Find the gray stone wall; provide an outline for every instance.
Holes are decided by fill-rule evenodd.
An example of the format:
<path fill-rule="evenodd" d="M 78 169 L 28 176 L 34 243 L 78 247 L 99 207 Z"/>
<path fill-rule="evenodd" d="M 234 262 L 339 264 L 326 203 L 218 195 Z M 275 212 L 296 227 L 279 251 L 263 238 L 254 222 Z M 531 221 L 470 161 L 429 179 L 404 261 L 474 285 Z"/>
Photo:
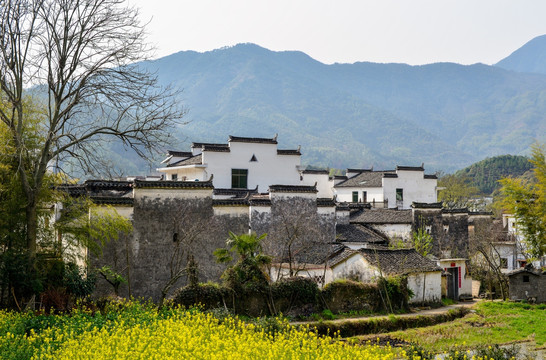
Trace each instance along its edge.
<path fill-rule="evenodd" d="M 432 253 L 439 258 L 469 258 L 468 214 L 464 212 L 449 212 L 442 209 L 414 209 L 414 220 L 412 226 L 412 231 L 417 231 L 422 228 L 428 231 L 434 240 Z"/>
<path fill-rule="evenodd" d="M 546 303 L 546 274 L 539 275 L 531 272 L 523 271 L 509 276 L 509 296 L 510 300 L 534 300 L 538 303 Z M 529 281 L 524 281 L 525 276 L 526 278 Z"/>
<path fill-rule="evenodd" d="M 218 281 L 226 266 L 217 263 L 213 251 L 224 246 L 230 230 L 238 235 L 252 230 L 259 235 L 265 233 L 269 234 L 264 247 L 266 253 L 279 257 L 286 254 L 288 240 L 292 251 L 304 251 L 309 244 L 332 242 L 335 238 L 335 212 L 318 214 L 316 199 L 296 196 L 271 199 L 271 206 L 250 208 L 250 212 L 224 207 L 215 213 L 212 196 L 199 190 L 187 189 L 174 189 L 170 192 L 158 192 L 151 196 L 135 196 L 133 212 L 133 233 L 114 242 L 107 244 L 101 256 L 89 258 L 91 267 L 95 269 L 107 265 L 130 282 L 120 286 L 119 295 L 139 297 L 156 301 L 160 299 L 162 290 L 176 273 L 182 271 L 183 275 L 171 287 L 170 295 L 178 288 L 187 284 L 187 276 L 186 271 L 188 255 L 192 255 L 197 263 L 199 282 Z M 113 295 L 113 288 L 101 277 L 97 284 L 96 296 Z"/>

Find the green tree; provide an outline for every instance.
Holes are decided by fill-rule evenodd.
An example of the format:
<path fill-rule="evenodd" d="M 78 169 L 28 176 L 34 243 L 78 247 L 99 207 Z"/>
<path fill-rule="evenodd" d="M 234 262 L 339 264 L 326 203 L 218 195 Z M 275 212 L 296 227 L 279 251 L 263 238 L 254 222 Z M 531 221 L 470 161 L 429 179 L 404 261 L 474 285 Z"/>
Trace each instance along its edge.
<path fill-rule="evenodd" d="M 228 268 L 223 276 L 229 288 L 236 291 L 250 288 L 259 289 L 263 288 L 268 282 L 268 277 L 263 268 L 271 262 L 271 257 L 262 253 L 262 241 L 268 234 L 263 234 L 258 236 L 254 233 L 237 235 L 229 231 L 229 237 L 226 241 L 226 248 L 217 249 L 214 253 L 219 263 L 228 263 L 233 261 L 232 253 L 238 254 L 238 260 L 235 265 Z"/>
<path fill-rule="evenodd" d="M 502 185 L 501 191 L 502 197 L 501 204 L 504 210 L 508 211 L 515 216 L 517 226 L 524 236 L 524 241 L 531 256 L 538 258 L 546 254 L 546 172 L 545 147 L 537 144 L 533 146 L 532 155 L 530 161 L 533 165 L 533 170 L 534 178 L 529 181 L 524 179 L 512 178 L 505 178 L 500 181 Z"/>
<path fill-rule="evenodd" d="M 471 200 L 475 198 L 480 192 L 475 186 L 471 185 L 468 177 L 462 176 L 458 176 L 451 174 L 440 176 L 438 182 L 438 186 L 440 189 L 438 196 L 438 200 L 442 202 L 444 207 L 449 209 L 470 207 L 471 203 Z"/>
<path fill-rule="evenodd" d="M 422 226 L 417 231 L 412 233 L 412 244 L 416 251 L 423 256 L 427 256 L 432 253 L 433 243 L 433 237 L 428 233 L 426 231 Z"/>

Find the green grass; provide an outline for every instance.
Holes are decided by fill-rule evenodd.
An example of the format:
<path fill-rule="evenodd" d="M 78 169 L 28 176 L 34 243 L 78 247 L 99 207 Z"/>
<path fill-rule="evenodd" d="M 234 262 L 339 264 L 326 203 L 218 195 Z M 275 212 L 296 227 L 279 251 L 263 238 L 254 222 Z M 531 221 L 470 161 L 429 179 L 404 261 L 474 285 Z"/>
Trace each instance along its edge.
<path fill-rule="evenodd" d="M 535 342 L 538 347 L 546 345 L 546 305 L 532 305 L 519 303 L 501 302 L 481 302 L 475 306 L 476 312 L 451 322 L 428 327 L 400 331 L 388 334 L 393 338 L 417 344 L 427 350 L 433 352 L 449 351 L 454 348 L 474 348 L 484 345 L 500 344 L 530 340 Z"/>

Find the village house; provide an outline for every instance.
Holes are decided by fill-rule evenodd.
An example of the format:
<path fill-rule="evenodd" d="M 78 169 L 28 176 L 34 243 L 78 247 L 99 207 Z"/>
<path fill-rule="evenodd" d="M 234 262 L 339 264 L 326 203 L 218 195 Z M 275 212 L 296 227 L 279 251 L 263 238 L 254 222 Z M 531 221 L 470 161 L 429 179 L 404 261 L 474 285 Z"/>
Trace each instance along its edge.
<path fill-rule="evenodd" d="M 531 266 L 526 266 L 526 267 L 514 270 L 508 273 L 509 283 L 509 298 L 513 301 L 528 301 L 534 303 L 546 303 L 546 271 L 535 269 Z"/>
<path fill-rule="evenodd" d="M 369 203 L 372 207 L 406 209 L 410 209 L 413 202 L 430 203 L 435 203 L 437 200 L 437 179 L 436 175 L 429 175 L 424 173 L 423 165 L 419 167 L 401 166 L 397 166 L 395 170 L 379 171 L 373 171 L 373 169 L 347 169 L 346 174 L 346 179 L 340 178 L 336 181 L 333 188 L 333 192 L 338 202 Z"/>
<path fill-rule="evenodd" d="M 297 269 L 297 276 L 313 278 L 321 287 L 335 280 L 346 279 L 367 283 L 377 281 L 380 277 L 397 276 L 403 276 L 407 277 L 408 288 L 413 295 L 409 300 L 410 303 L 432 303 L 439 302 L 442 294 L 441 283 L 442 269 L 433 261 L 422 256 L 413 249 L 389 249 L 385 247 L 379 246 L 354 250 L 340 243 L 336 243 L 313 250 L 297 256 L 297 264 L 292 266 Z M 290 276 L 288 263 L 274 263 L 271 269 L 271 278 L 275 280 Z"/>
<path fill-rule="evenodd" d="M 338 278 L 353 278 L 369 281 L 380 273 L 408 275 L 418 302 L 438 300 L 442 292 L 455 298 L 469 293 L 467 282 L 472 282 L 466 271 L 469 227 L 473 215 L 467 211 L 445 210 L 440 203 L 415 201 L 436 201 L 436 176 L 425 175 L 423 167 L 397 167 L 394 171 L 348 170 L 347 177 L 330 177 L 327 170 L 302 169 L 300 150 L 282 150 L 277 148 L 277 138 L 250 138 L 229 136 L 227 144 L 193 143 L 191 152 L 170 151 L 159 170 L 164 176 L 160 179 L 135 179 L 124 181 L 89 180 L 83 184 L 66 186 L 66 190 L 75 196 L 88 195 L 98 206 L 107 205 L 133 221 L 134 232 L 116 243 L 109 243 L 100 257 L 89 255 L 91 267 L 110 266 L 129 281 L 121 290 L 121 294 L 157 299 L 163 286 L 170 281 L 170 275 L 180 270 L 191 256 L 198 262 L 199 278 L 203 281 L 218 281 L 224 267 L 216 263 L 213 252 L 224 245 L 229 232 L 268 234 L 263 248 L 277 259 L 293 259 L 287 263 L 277 263 L 277 271 L 272 278 L 294 273 L 307 274 L 323 284 Z M 418 229 L 424 229 L 434 238 L 433 261 L 423 258 L 414 251 L 401 250 L 384 252 L 395 240 L 410 245 L 412 234 Z M 370 258 L 368 250 L 383 254 L 387 260 L 397 258 L 398 269 L 392 266 L 384 269 Z M 97 293 L 108 293 L 108 284 L 99 280 Z M 176 288 L 185 284 L 185 277 L 176 282 Z M 355 190 L 359 198 L 352 197 Z M 440 274 L 445 278 L 443 286 Z"/>

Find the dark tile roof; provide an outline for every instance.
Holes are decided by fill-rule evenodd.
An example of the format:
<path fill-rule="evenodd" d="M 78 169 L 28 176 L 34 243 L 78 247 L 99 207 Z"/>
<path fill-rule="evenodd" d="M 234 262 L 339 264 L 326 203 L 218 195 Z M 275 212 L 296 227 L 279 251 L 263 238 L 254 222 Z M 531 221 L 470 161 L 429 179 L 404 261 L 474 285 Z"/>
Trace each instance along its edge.
<path fill-rule="evenodd" d="M 335 175 L 334 174 L 333 179 L 338 180 L 347 180 L 348 178 L 347 176 L 341 175 Z"/>
<path fill-rule="evenodd" d="M 541 271 L 540 269 L 528 268 L 524 267 L 526 268 L 521 268 L 513 270 L 507 273 L 507 276 L 511 276 L 516 275 L 521 273 L 525 273 L 530 274 L 537 276 L 546 275 L 546 271 Z"/>
<path fill-rule="evenodd" d="M 174 157 L 181 157 L 186 158 L 194 156 L 192 152 L 176 151 L 168 150 L 167 153 L 167 155 L 170 155 Z"/>
<path fill-rule="evenodd" d="M 336 240 L 342 242 L 367 243 L 383 245 L 388 245 L 388 239 L 385 235 L 381 234 L 374 230 L 364 225 L 358 224 L 337 224 L 336 227 Z"/>
<path fill-rule="evenodd" d="M 359 251 L 368 262 L 374 266 L 380 269 L 383 275 L 400 275 L 428 271 L 442 271 L 442 269 L 433 261 L 424 257 L 415 251 L 415 249 L 360 249 Z"/>
<path fill-rule="evenodd" d="M 314 242 L 316 243 L 311 243 L 293 252 L 292 256 L 294 261 L 298 263 L 306 264 L 323 265 L 327 260 L 330 267 L 333 264 L 339 263 L 342 256 L 346 249 L 352 251 L 342 244 L 338 243 L 328 243 Z M 287 262 L 289 258 L 285 257 L 282 261 Z"/>
<path fill-rule="evenodd" d="M 461 208 L 457 209 L 443 209 L 442 213 L 443 212 L 445 214 L 468 214 L 469 212 L 468 208 Z"/>
<path fill-rule="evenodd" d="M 363 171 L 358 174 L 342 182 L 338 183 L 335 187 L 382 187 L 382 179 L 386 173 L 382 171 Z"/>
<path fill-rule="evenodd" d="M 323 169 L 306 169 L 302 172 L 305 174 L 324 174 L 328 175 L 329 174 L 329 170 Z"/>
<path fill-rule="evenodd" d="M 71 196 L 82 196 L 87 195 L 87 190 L 85 184 L 62 184 L 60 185 L 55 187 L 55 190 L 64 192 Z"/>
<path fill-rule="evenodd" d="M 335 207 L 336 205 L 336 204 L 333 199 L 329 198 L 317 198 L 317 206 L 320 207 Z"/>
<path fill-rule="evenodd" d="M 489 211 L 470 211 L 468 212 L 469 216 L 493 216 L 493 212 Z"/>
<path fill-rule="evenodd" d="M 201 148 L 204 146 L 208 146 L 225 147 L 229 147 L 229 145 L 228 144 L 218 143 L 209 143 L 197 142 L 193 142 L 191 146 L 193 148 Z"/>
<path fill-rule="evenodd" d="M 425 174 L 424 177 L 424 179 L 438 179 L 437 175 L 433 174 Z"/>
<path fill-rule="evenodd" d="M 230 135 L 228 141 L 231 142 L 237 142 L 256 143 L 277 144 L 277 135 L 273 138 L 262 138 L 246 137 L 242 137 L 234 136 Z"/>
<path fill-rule="evenodd" d="M 230 148 L 227 146 L 206 145 L 205 145 L 202 147 L 202 151 L 217 152 L 230 152 Z"/>
<path fill-rule="evenodd" d="M 296 155 L 300 156 L 301 155 L 301 151 L 298 149 L 293 150 L 291 149 L 278 149 L 277 152 L 278 155 Z"/>
<path fill-rule="evenodd" d="M 249 200 L 247 199 L 237 198 L 235 199 L 213 199 L 212 203 L 214 207 L 215 206 L 248 206 L 249 204 Z"/>
<path fill-rule="evenodd" d="M 405 210 L 389 209 L 365 209 L 352 214 L 351 213 L 350 222 L 352 223 L 371 224 L 411 224 L 413 219 L 412 209 Z"/>
<path fill-rule="evenodd" d="M 131 197 L 112 197 L 96 196 L 92 196 L 91 199 L 95 204 L 100 205 L 112 205 L 129 206 L 133 206 L 135 200 Z"/>
<path fill-rule="evenodd" d="M 261 198 L 263 197 L 256 198 L 252 198 L 252 196 L 249 200 L 249 202 L 251 206 L 271 206 L 271 200 L 268 198 Z"/>
<path fill-rule="evenodd" d="M 164 180 L 160 181 L 156 181 L 134 180 L 134 188 L 182 188 L 209 189 L 213 189 L 212 178 L 207 181 L 166 181 Z"/>
<path fill-rule="evenodd" d="M 337 203 L 336 208 L 337 211 L 349 211 L 350 209 L 350 207 L 348 203 Z"/>
<path fill-rule="evenodd" d="M 424 171 L 424 167 L 422 166 L 418 167 L 406 166 L 396 166 L 396 170 L 399 171 Z"/>
<path fill-rule="evenodd" d="M 167 167 L 176 167 L 180 166 L 197 165 L 201 165 L 202 163 L 202 154 L 198 154 L 189 158 L 178 161 L 167 165 Z"/>
<path fill-rule="evenodd" d="M 214 195 L 225 196 L 231 196 L 237 198 L 245 198 L 252 194 L 257 194 L 258 192 L 258 187 L 257 185 L 255 189 L 244 189 L 222 188 L 215 188 L 213 192 Z"/>
<path fill-rule="evenodd" d="M 89 189 L 91 188 L 107 190 L 132 190 L 132 181 L 123 181 L 103 180 L 85 180 L 85 186 Z"/>
<path fill-rule="evenodd" d="M 66 192 L 69 195 L 74 197 L 81 196 L 86 196 L 90 197 L 92 201 L 98 204 L 132 205 L 132 199 L 133 181 L 96 180 L 88 180 L 83 184 L 62 184 L 55 189 Z"/>
<path fill-rule="evenodd" d="M 398 178 L 398 175 L 394 173 L 384 173 L 383 176 L 383 178 Z"/>
<path fill-rule="evenodd" d="M 346 171 L 348 173 L 354 173 L 369 172 L 373 171 L 373 168 L 367 169 L 361 169 L 351 168 L 347 168 Z"/>
<path fill-rule="evenodd" d="M 421 209 L 441 209 L 443 206 L 441 202 L 431 203 L 412 202 L 411 208 Z"/>
<path fill-rule="evenodd" d="M 281 192 L 302 193 L 317 193 L 318 191 L 315 186 L 293 185 L 270 185 L 269 187 L 269 191 L 272 192 Z"/>

